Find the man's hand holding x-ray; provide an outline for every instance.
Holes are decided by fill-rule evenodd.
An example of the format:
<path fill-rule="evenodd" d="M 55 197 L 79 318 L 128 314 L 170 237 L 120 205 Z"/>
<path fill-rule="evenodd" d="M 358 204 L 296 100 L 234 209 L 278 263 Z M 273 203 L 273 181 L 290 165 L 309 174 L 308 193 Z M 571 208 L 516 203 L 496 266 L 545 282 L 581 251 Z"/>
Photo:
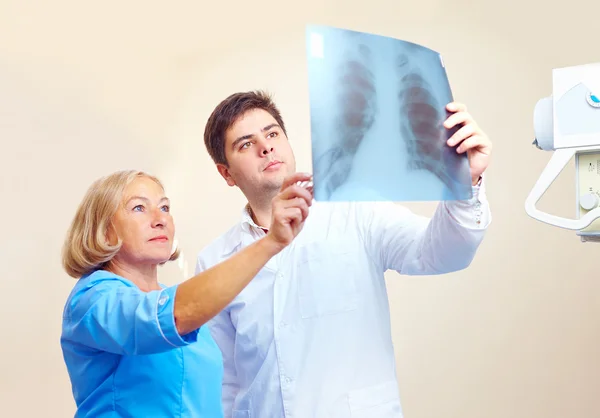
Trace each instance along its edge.
<path fill-rule="evenodd" d="M 444 128 L 451 129 L 461 124 L 464 125 L 459 129 L 448 139 L 447 144 L 452 147 L 456 147 L 457 153 L 461 153 L 467 152 L 472 177 L 473 185 L 477 184 L 481 176 L 489 165 L 492 146 L 491 142 L 487 136 L 476 123 L 471 115 L 467 112 L 467 108 L 463 103 L 453 102 L 447 105 L 447 110 L 452 113 L 444 123 Z"/>

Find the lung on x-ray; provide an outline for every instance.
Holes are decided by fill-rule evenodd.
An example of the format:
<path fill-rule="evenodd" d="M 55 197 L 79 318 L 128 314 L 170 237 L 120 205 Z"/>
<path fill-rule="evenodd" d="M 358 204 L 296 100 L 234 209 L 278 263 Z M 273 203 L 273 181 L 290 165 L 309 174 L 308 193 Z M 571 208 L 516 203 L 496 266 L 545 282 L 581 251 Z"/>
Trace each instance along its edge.
<path fill-rule="evenodd" d="M 472 196 L 470 169 L 466 154 L 458 154 L 454 147 L 449 147 L 446 142 L 458 128 L 447 130 L 442 124 L 449 115 L 445 106 L 453 100 L 445 68 L 440 54 L 421 45 L 383 36 L 325 26 L 309 25 L 306 32 L 308 68 L 314 196 L 319 201 L 397 201 L 467 200 Z"/>

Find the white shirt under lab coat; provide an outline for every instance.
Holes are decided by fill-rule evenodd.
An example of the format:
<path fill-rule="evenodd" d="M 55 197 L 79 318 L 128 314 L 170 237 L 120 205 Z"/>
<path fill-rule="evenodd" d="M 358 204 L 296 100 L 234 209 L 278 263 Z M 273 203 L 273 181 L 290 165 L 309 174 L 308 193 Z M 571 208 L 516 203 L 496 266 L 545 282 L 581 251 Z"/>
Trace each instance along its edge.
<path fill-rule="evenodd" d="M 291 244 L 269 262 L 237 297 L 209 323 L 210 332 L 223 353 L 224 374 L 222 399 L 226 418 L 396 418 L 403 417 L 397 379 L 384 272 L 393 269 L 404 275 L 431 275 L 452 272 L 469 267 L 492 219 L 483 185 L 474 188 L 473 198 L 468 201 L 440 202 L 432 219 L 416 215 L 403 206 L 391 203 L 334 203 L 314 202 L 302 231 Z M 198 254 L 196 272 L 204 271 L 265 235 L 244 209 L 241 221 Z"/>

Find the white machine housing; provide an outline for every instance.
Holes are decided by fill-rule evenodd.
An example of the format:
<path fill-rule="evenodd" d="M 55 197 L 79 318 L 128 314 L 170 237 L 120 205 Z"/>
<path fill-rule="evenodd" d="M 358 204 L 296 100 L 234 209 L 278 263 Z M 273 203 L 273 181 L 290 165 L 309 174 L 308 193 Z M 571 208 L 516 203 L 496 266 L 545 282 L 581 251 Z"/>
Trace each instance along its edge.
<path fill-rule="evenodd" d="M 531 191 L 525 203 L 525 208 L 528 215 L 537 220 L 555 226 L 576 231 L 583 242 L 588 241 L 600 242 L 600 63 L 553 69 L 553 95 L 539 100 L 534 108 L 534 118 L 535 144 L 540 150 L 553 151 L 553 155 Z M 563 218 L 543 212 L 536 207 L 537 203 L 569 162 L 575 155 L 577 192 L 576 199 L 576 219 Z"/>

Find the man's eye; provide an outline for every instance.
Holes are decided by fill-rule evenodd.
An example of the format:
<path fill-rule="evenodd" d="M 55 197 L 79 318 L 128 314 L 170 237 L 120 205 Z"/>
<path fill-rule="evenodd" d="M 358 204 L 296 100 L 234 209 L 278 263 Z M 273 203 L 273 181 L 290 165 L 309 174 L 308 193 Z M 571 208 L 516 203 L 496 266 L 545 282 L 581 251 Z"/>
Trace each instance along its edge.
<path fill-rule="evenodd" d="M 167 205 L 163 205 L 161 209 L 166 212 L 170 212 L 170 207 Z"/>
<path fill-rule="evenodd" d="M 247 142 L 243 144 L 240 149 L 248 148 L 251 144 L 251 142 Z"/>
<path fill-rule="evenodd" d="M 277 136 L 279 134 L 276 132 L 271 132 L 268 136 L 272 138 Z"/>

